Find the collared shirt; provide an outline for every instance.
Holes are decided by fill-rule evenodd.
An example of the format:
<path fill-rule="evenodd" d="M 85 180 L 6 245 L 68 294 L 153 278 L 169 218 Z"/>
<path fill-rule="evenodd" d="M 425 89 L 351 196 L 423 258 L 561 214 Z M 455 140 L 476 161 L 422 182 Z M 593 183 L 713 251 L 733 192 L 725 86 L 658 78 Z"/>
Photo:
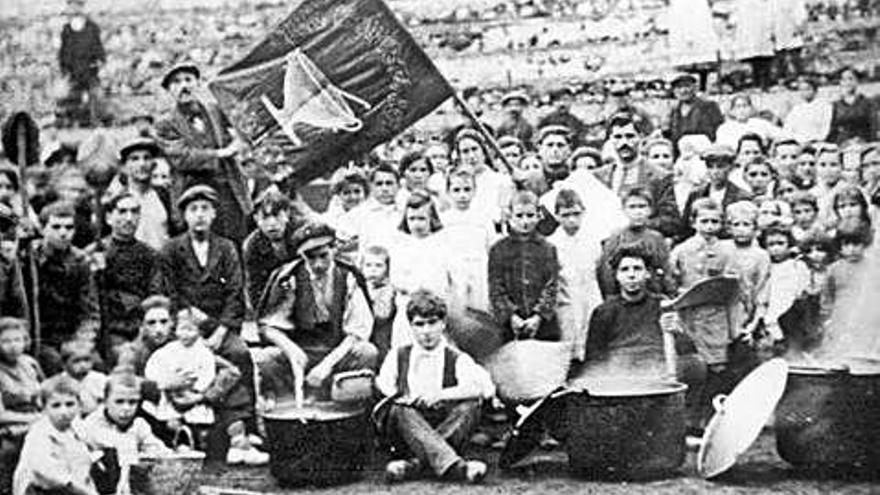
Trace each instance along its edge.
<path fill-rule="evenodd" d="M 411 395 L 416 396 L 435 394 L 442 389 L 445 362 L 444 355 L 447 344 L 443 342 L 432 350 L 427 350 L 414 343 L 412 348 L 408 370 L 407 382 Z M 480 366 L 467 354 L 459 352 L 455 366 L 455 376 L 459 387 L 473 389 L 481 398 L 488 398 L 494 395 L 495 387 L 488 372 Z M 394 348 L 387 356 L 381 367 L 376 383 L 377 387 L 384 396 L 393 396 L 397 394 L 398 372 L 398 359 L 399 353 Z"/>
<path fill-rule="evenodd" d="M 142 418 L 136 417 L 128 427 L 123 429 L 109 418 L 105 407 L 101 406 L 86 417 L 82 424 L 83 438 L 92 449 L 103 450 L 114 448 L 123 462 L 136 462 L 139 454 L 153 455 L 171 452 L 153 433 L 148 423 Z"/>
<path fill-rule="evenodd" d="M 191 237 L 191 245 L 196 258 L 199 264 L 203 268 L 207 266 L 209 249 L 209 244 L 208 240 L 197 240 L 193 237 Z"/>
<path fill-rule="evenodd" d="M 29 487 L 35 487 L 49 490 L 66 488 L 67 483 L 74 483 L 82 487 L 94 488 L 90 475 L 91 459 L 87 446 L 80 431 L 81 425 L 77 420 L 67 431 L 60 431 L 51 424 L 46 416 L 32 424 L 25 438 L 18 465 L 15 471 L 13 485 L 13 495 L 24 495 L 29 493 Z M 61 482 L 60 486 L 51 482 L 57 481 Z"/>

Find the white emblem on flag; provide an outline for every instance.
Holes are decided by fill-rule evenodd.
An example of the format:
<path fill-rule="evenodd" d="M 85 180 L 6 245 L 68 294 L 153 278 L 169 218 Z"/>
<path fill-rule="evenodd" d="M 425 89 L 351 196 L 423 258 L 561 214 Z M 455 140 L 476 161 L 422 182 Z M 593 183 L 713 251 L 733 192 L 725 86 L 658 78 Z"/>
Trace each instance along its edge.
<path fill-rule="evenodd" d="M 354 113 L 346 100 L 353 102 L 368 110 L 372 107 L 368 102 L 335 86 L 298 47 L 286 55 L 286 68 L 283 85 L 283 108 L 277 108 L 265 94 L 261 96 L 261 101 L 290 140 L 298 147 L 304 146 L 302 141 L 293 128 L 297 122 L 321 128 L 352 133 L 359 131 L 363 127 L 363 123 Z"/>

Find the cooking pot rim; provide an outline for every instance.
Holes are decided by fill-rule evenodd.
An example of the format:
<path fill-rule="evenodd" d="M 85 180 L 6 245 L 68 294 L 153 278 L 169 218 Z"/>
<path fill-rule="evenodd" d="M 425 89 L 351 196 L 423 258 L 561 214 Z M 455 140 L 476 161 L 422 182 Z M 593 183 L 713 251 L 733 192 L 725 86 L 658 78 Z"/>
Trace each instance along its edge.
<path fill-rule="evenodd" d="M 663 380 L 624 378 L 600 378 L 598 379 L 580 380 L 569 385 L 571 391 L 585 393 L 591 397 L 604 398 L 635 398 L 674 395 L 685 392 L 688 388 L 686 384 L 673 380 Z"/>
<path fill-rule="evenodd" d="M 333 402 L 320 402 L 318 403 L 308 404 L 301 410 L 293 405 L 285 405 L 260 413 L 265 420 L 276 421 L 332 421 L 348 419 L 360 416 L 366 413 L 366 408 L 361 405 L 342 404 Z"/>

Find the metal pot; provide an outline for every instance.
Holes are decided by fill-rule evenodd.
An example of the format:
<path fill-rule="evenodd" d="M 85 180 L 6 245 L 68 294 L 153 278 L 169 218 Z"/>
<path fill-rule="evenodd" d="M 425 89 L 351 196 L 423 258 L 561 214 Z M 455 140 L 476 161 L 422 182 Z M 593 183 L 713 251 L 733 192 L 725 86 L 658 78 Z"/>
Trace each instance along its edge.
<path fill-rule="evenodd" d="M 599 379 L 579 382 L 582 391 L 567 394 L 563 423 L 567 425 L 565 446 L 569 456 L 569 465 L 573 474 L 590 478 L 633 479 L 657 478 L 671 474 L 683 464 L 686 454 L 686 420 L 685 397 L 687 386 L 678 382 L 630 379 Z"/>
<path fill-rule="evenodd" d="M 369 420 L 369 411 L 361 405 L 342 405 L 330 402 L 306 404 L 303 408 L 292 407 L 274 410 L 263 415 L 267 432 L 267 446 L 270 457 L 270 471 L 281 486 L 328 485 L 352 481 L 359 478 L 365 467 L 369 465 L 373 445 L 372 438 L 372 426 Z"/>
<path fill-rule="evenodd" d="M 795 467 L 837 473 L 863 472 L 876 474 L 880 471 L 880 362 L 861 359 L 849 361 L 845 366 L 827 367 L 813 367 L 791 366 L 785 392 L 777 408 L 775 426 L 778 454 Z"/>

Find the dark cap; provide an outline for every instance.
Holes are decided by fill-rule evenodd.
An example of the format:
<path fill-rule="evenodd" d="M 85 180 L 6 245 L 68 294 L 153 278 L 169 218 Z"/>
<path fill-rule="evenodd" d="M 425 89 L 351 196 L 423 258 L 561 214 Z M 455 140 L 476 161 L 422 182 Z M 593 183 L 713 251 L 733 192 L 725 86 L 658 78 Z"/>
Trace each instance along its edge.
<path fill-rule="evenodd" d="M 120 162 L 125 162 L 128 157 L 128 155 L 135 151 L 142 150 L 148 151 L 153 157 L 158 156 L 161 152 L 159 145 L 154 140 L 147 138 L 139 137 L 129 141 L 120 148 L 119 153 L 119 158 Z"/>
<path fill-rule="evenodd" d="M 177 202 L 177 208 L 183 212 L 189 203 L 196 200 L 207 200 L 216 206 L 218 199 L 218 193 L 212 187 L 202 184 L 190 187 L 182 193 Z"/>
<path fill-rule="evenodd" d="M 292 242 L 296 249 L 297 255 L 301 255 L 307 252 L 326 245 L 330 245 L 335 242 L 336 234 L 333 228 L 326 224 L 317 222 L 310 222 L 296 229 L 292 236 Z"/>
<path fill-rule="evenodd" d="M 571 132 L 569 128 L 565 126 L 561 125 L 547 125 L 539 129 L 535 142 L 540 143 L 547 137 L 551 135 L 560 135 L 564 137 L 567 141 L 571 142 Z"/>
<path fill-rule="evenodd" d="M 565 96 L 571 96 L 571 97 L 575 96 L 574 90 L 567 86 L 555 90 L 551 93 L 550 97 L 551 101 L 555 101 Z"/>
<path fill-rule="evenodd" d="M 695 84 L 698 82 L 697 78 L 693 75 L 689 73 L 679 73 L 674 75 L 670 82 L 673 87 L 680 86 L 686 84 Z"/>
<path fill-rule="evenodd" d="M 162 78 L 161 85 L 163 89 L 168 90 L 170 83 L 172 77 L 178 73 L 183 72 L 189 73 L 193 75 L 197 78 L 201 78 L 201 73 L 196 65 L 189 63 L 181 63 L 172 67 Z"/>

